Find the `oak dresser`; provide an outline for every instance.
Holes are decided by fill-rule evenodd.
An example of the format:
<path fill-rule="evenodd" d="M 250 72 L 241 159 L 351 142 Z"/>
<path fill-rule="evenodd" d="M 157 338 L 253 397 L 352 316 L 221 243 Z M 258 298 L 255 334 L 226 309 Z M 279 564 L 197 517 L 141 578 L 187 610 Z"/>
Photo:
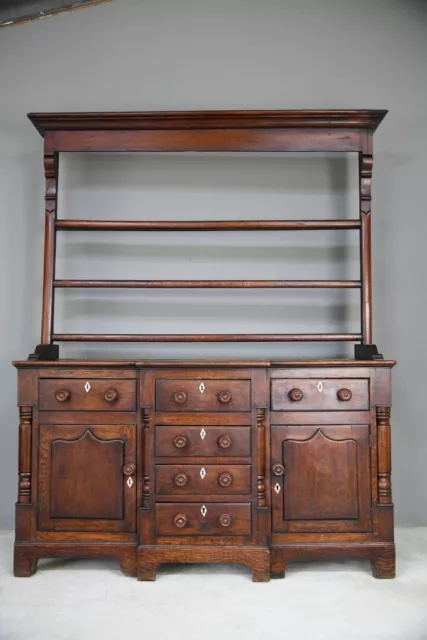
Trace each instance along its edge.
<path fill-rule="evenodd" d="M 18 370 L 19 440 L 19 483 L 16 509 L 15 576 L 31 576 L 40 557 L 112 557 L 119 561 L 122 571 L 141 580 L 154 580 L 160 563 L 240 563 L 250 567 L 254 582 L 284 576 L 286 565 L 292 561 L 358 557 L 371 561 L 375 578 L 395 577 L 390 431 L 391 371 L 395 361 L 384 360 L 372 342 L 372 299 L 370 236 L 371 212 L 372 136 L 386 111 L 323 111 L 30 114 L 30 118 L 43 136 L 46 183 L 46 228 L 41 342 L 27 360 L 14 362 Z M 171 151 L 175 152 L 260 151 L 350 151 L 359 155 L 360 216 L 355 220 L 118 221 L 70 220 L 57 218 L 58 155 L 62 152 Z M 56 233 L 68 230 L 152 231 L 237 230 L 354 229 L 360 235 L 360 280 L 182 281 L 57 280 L 55 276 Z M 361 330 L 356 334 L 58 334 L 53 327 L 56 288 L 213 288 L 356 288 L 360 290 Z M 60 359 L 58 342 L 317 342 L 355 342 L 355 359 L 331 360 L 180 361 Z"/>

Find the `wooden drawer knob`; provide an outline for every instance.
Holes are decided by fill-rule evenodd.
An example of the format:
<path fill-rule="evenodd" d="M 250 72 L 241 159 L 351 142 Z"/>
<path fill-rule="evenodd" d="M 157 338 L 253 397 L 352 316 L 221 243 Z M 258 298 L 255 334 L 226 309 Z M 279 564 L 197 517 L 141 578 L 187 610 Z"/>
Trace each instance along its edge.
<path fill-rule="evenodd" d="M 128 463 L 123 466 L 123 475 L 128 476 L 133 476 L 135 473 L 136 469 L 136 465 L 133 463 Z"/>
<path fill-rule="evenodd" d="M 297 388 L 294 388 L 289 391 L 288 395 L 291 401 L 294 402 L 298 402 L 302 400 L 303 396 L 304 395 L 302 390 Z"/>
<path fill-rule="evenodd" d="M 174 402 L 178 404 L 185 404 L 183 403 L 187 402 L 187 393 L 182 391 L 177 391 L 179 392 L 174 393 L 173 398 Z"/>
<path fill-rule="evenodd" d="M 187 517 L 183 514 L 177 514 L 174 518 L 174 523 L 176 527 L 181 528 L 185 527 L 185 526 L 187 523 Z"/>
<path fill-rule="evenodd" d="M 104 396 L 105 400 L 110 403 L 114 402 L 117 400 L 118 396 L 118 392 L 115 388 L 110 388 L 105 391 Z"/>
<path fill-rule="evenodd" d="M 175 485 L 179 487 L 183 487 L 187 485 L 188 481 L 188 477 L 187 474 L 183 473 L 180 473 L 176 475 L 174 481 Z"/>
<path fill-rule="evenodd" d="M 218 482 L 221 487 L 225 488 L 230 487 L 233 481 L 233 478 L 231 474 L 227 472 L 224 472 L 219 474 L 218 478 Z"/>
<path fill-rule="evenodd" d="M 221 402 L 223 404 L 227 404 L 231 401 L 232 397 L 230 392 L 228 391 L 220 391 L 217 396 L 220 403 Z"/>
<path fill-rule="evenodd" d="M 70 393 L 68 390 L 64 389 L 60 389 L 55 392 L 55 397 L 58 402 L 64 402 L 70 399 Z"/>
<path fill-rule="evenodd" d="M 232 518 L 230 514 L 228 514 L 224 513 L 226 514 L 221 514 L 219 517 L 219 522 L 222 527 L 228 527 L 230 526 L 232 522 Z"/>
<path fill-rule="evenodd" d="M 230 447 L 232 443 L 232 440 L 230 436 L 226 434 L 224 434 L 219 437 L 217 441 L 219 447 L 223 449 L 226 449 Z"/>
<path fill-rule="evenodd" d="M 340 401 L 347 401 L 351 400 L 352 396 L 352 391 L 346 388 L 343 388 L 339 390 L 338 389 L 337 396 Z"/>
<path fill-rule="evenodd" d="M 186 447 L 188 443 L 188 438 L 183 435 L 179 435 L 174 438 L 174 446 L 179 449 L 182 449 Z"/>
<path fill-rule="evenodd" d="M 272 470 L 272 471 L 274 475 L 279 477 L 284 475 L 285 471 L 284 465 L 277 463 L 273 465 Z"/>

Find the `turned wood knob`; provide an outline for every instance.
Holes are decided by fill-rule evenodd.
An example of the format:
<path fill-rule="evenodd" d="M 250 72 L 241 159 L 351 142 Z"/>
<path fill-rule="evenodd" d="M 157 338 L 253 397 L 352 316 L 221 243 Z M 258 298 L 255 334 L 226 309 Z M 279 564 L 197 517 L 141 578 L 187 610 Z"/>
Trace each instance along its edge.
<path fill-rule="evenodd" d="M 136 468 L 135 464 L 133 463 L 128 463 L 123 466 L 123 475 L 127 476 L 131 476 L 135 474 Z"/>
<path fill-rule="evenodd" d="M 68 390 L 64 389 L 60 389 L 55 392 L 55 397 L 58 402 L 64 402 L 70 399 L 70 393 Z"/>
<path fill-rule="evenodd" d="M 228 514 L 224 513 L 219 516 L 219 522 L 222 527 L 228 527 L 230 526 L 232 522 L 232 518 L 230 514 Z"/>
<path fill-rule="evenodd" d="M 227 472 L 224 472 L 219 474 L 218 478 L 218 482 L 221 487 L 225 488 L 230 487 L 233 481 L 233 478 L 231 474 Z"/>
<path fill-rule="evenodd" d="M 175 526 L 179 528 L 183 528 L 187 523 L 187 517 L 183 514 L 177 514 L 174 518 L 174 522 Z"/>
<path fill-rule="evenodd" d="M 178 404 L 184 404 L 187 400 L 187 393 L 182 391 L 179 391 L 174 393 L 173 398 L 174 402 Z"/>
<path fill-rule="evenodd" d="M 183 472 L 176 475 L 174 481 L 175 485 L 179 487 L 184 487 L 188 482 L 188 477 L 186 473 Z"/>
<path fill-rule="evenodd" d="M 232 397 L 230 392 L 228 391 L 220 391 L 217 396 L 220 403 L 221 402 L 223 404 L 227 404 L 231 401 Z"/>
<path fill-rule="evenodd" d="M 111 403 L 117 400 L 118 396 L 118 392 L 115 388 L 110 388 L 105 391 L 104 396 L 105 400 L 110 403 Z"/>
<path fill-rule="evenodd" d="M 339 390 L 338 389 L 337 396 L 340 401 L 349 401 L 352 397 L 352 391 L 346 388 L 343 388 Z"/>
<path fill-rule="evenodd" d="M 273 474 L 276 476 L 283 476 L 285 472 L 285 469 L 283 465 L 278 463 L 277 463 L 273 465 L 272 470 Z"/>
<path fill-rule="evenodd" d="M 298 402 L 302 400 L 303 396 L 304 395 L 302 390 L 297 388 L 294 388 L 289 391 L 288 395 L 291 401 L 296 402 Z"/>
<path fill-rule="evenodd" d="M 174 446 L 179 449 L 182 449 L 186 447 L 188 443 L 188 440 L 186 436 L 182 435 L 179 435 L 174 438 Z"/>
<path fill-rule="evenodd" d="M 224 434 L 219 437 L 217 441 L 219 447 L 223 449 L 227 449 L 231 446 L 232 440 L 230 436 L 226 434 Z"/>

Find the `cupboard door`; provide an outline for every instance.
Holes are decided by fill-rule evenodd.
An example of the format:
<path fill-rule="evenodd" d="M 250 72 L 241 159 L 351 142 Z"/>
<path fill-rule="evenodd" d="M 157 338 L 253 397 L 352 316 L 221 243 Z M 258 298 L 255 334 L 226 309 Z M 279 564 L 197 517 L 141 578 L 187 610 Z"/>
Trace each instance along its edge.
<path fill-rule="evenodd" d="M 135 426 L 106 426 L 40 425 L 39 467 L 39 528 L 48 530 L 65 531 L 131 532 L 135 530 L 136 504 Z"/>
<path fill-rule="evenodd" d="M 369 425 L 322 426 L 306 426 L 272 427 L 272 487 L 273 531 L 278 532 L 367 532 L 371 530 L 370 461 Z"/>

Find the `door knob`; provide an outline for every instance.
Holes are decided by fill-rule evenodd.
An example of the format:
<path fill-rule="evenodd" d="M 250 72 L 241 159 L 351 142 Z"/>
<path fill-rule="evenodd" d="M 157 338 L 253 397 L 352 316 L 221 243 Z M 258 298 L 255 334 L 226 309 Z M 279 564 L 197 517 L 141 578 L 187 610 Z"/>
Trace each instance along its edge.
<path fill-rule="evenodd" d="M 277 463 L 273 465 L 272 470 L 273 474 L 278 477 L 283 476 L 285 472 L 285 469 L 283 465 L 279 463 Z"/>

